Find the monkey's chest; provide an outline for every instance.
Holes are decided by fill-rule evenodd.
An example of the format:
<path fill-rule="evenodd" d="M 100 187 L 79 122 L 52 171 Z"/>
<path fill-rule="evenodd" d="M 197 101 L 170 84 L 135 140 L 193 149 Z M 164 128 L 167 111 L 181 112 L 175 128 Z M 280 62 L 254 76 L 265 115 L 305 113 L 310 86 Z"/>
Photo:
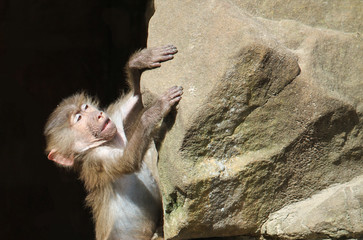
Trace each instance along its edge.
<path fill-rule="evenodd" d="M 118 239 L 123 235 L 123 239 L 130 239 L 137 236 L 141 239 L 143 239 L 139 237 L 143 236 L 150 237 L 154 232 L 155 228 L 160 216 L 161 208 L 161 201 L 157 184 L 148 169 L 144 165 L 140 171 L 140 172 L 133 174 L 123 176 L 115 182 L 113 187 L 114 191 L 114 197 L 111 201 L 110 205 L 114 218 L 114 223 L 111 235 L 111 239 Z M 117 238 L 112 238 L 112 236 L 117 236 Z"/>

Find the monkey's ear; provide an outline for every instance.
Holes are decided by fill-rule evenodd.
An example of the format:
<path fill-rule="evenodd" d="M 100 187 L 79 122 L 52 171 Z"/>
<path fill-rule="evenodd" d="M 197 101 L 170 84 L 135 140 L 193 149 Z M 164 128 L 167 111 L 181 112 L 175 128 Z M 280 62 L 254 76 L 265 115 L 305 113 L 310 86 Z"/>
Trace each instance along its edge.
<path fill-rule="evenodd" d="M 73 155 L 69 157 L 64 157 L 62 154 L 58 153 L 55 149 L 52 149 L 48 155 L 48 159 L 53 161 L 61 165 L 68 167 L 73 166 L 74 162 L 74 158 Z"/>

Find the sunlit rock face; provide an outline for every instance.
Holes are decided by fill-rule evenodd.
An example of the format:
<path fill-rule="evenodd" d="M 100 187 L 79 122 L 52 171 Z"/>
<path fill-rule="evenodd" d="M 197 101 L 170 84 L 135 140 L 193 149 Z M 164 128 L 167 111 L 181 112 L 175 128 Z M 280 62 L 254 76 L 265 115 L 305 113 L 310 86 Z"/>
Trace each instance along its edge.
<path fill-rule="evenodd" d="M 142 80 L 143 89 L 151 95 L 159 95 L 170 86 L 179 85 L 184 86 L 184 94 L 175 117 L 169 117 L 165 123 L 171 128 L 159 142 L 159 167 L 164 208 L 164 230 L 166 239 L 185 239 L 215 237 L 241 236 L 289 239 L 314 239 L 341 237 L 356 238 L 363 235 L 363 225 L 357 222 L 351 228 L 348 221 L 358 221 L 360 217 L 356 213 L 363 210 L 363 198 L 359 197 L 363 186 L 354 183 L 353 200 L 345 199 L 342 193 L 354 178 L 363 175 L 362 143 L 363 85 L 363 46 L 361 37 L 363 1 L 257 1 L 218 0 L 212 1 L 165 1 L 155 0 L 155 12 L 149 24 L 148 46 L 156 46 L 171 43 L 178 47 L 179 51 L 174 60 L 163 64 L 161 68 L 144 73 Z M 328 194 L 341 197 L 339 201 L 326 207 L 338 208 L 334 211 L 322 211 L 323 203 L 308 204 L 316 194 Z M 290 232 L 288 222 L 281 225 L 282 217 L 289 216 L 290 212 L 298 212 L 291 223 L 297 228 Z M 333 220 L 342 210 L 355 213 L 355 218 L 342 217 Z M 299 228 L 295 223 L 301 219 L 310 230 Z M 317 215 L 314 219 L 309 217 L 312 213 L 302 214 L 305 208 Z M 331 221 L 339 224 L 322 224 Z M 334 188 L 338 184 L 343 187 Z"/>

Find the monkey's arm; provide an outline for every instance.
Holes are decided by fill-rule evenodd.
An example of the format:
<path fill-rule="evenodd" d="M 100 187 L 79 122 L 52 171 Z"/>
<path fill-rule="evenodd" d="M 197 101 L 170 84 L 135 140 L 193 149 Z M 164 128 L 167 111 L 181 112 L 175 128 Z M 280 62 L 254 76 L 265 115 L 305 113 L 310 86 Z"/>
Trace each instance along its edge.
<path fill-rule="evenodd" d="M 173 59 L 173 55 L 177 53 L 177 48 L 171 45 L 166 46 L 153 48 L 140 50 L 132 55 L 126 66 L 127 81 L 132 91 L 132 95 L 126 103 L 126 104 L 122 106 L 122 111 L 124 118 L 124 124 L 125 128 L 129 128 L 130 122 L 133 122 L 143 109 L 142 98 L 140 87 L 140 78 L 143 71 L 150 69 L 156 68 L 161 66 L 161 62 L 169 61 L 169 60 Z"/>
<path fill-rule="evenodd" d="M 124 98 L 120 98 L 117 102 L 110 107 L 108 112 L 111 113 L 119 110 L 122 115 L 124 128 L 128 130 L 131 124 L 134 123 L 137 118 L 143 109 L 142 98 L 140 87 L 140 78 L 143 71 L 150 69 L 156 68 L 161 66 L 161 62 L 164 62 L 173 59 L 173 55 L 177 53 L 177 48 L 171 45 L 167 45 L 162 47 L 151 48 L 145 49 L 138 51 L 132 55 L 126 65 L 125 69 L 127 76 L 127 81 L 129 86 L 131 90 Z"/>
<path fill-rule="evenodd" d="M 100 150 L 97 149 L 93 150 L 91 161 L 84 161 L 84 165 L 82 170 L 81 177 L 84 181 L 87 189 L 91 189 L 97 186 L 101 186 L 119 177 L 124 174 L 132 173 L 139 170 L 141 166 L 143 157 L 149 146 L 152 136 L 152 132 L 159 121 L 170 111 L 171 107 L 180 101 L 183 91 L 182 87 L 172 87 L 151 107 L 143 113 L 131 137 L 123 150 L 121 149 L 108 147 L 108 149 L 104 148 Z M 84 172 L 89 170 L 90 174 Z"/>
<path fill-rule="evenodd" d="M 152 106 L 147 110 L 143 113 L 138 123 L 134 132 L 126 145 L 122 156 L 119 156 L 121 164 L 117 163 L 114 169 L 116 175 L 135 172 L 140 168 L 144 154 L 148 148 L 152 137 L 152 133 L 155 127 L 160 120 L 169 113 L 171 107 L 180 101 L 183 92 L 181 87 L 172 87 Z"/>

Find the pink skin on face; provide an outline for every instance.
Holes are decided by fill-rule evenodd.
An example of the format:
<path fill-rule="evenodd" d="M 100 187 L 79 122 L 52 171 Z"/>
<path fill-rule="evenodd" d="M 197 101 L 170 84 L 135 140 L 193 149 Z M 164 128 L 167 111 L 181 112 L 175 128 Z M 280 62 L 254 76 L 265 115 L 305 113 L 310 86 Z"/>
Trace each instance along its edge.
<path fill-rule="evenodd" d="M 92 147 L 100 145 L 105 142 L 109 141 L 113 139 L 117 132 L 116 126 L 109 118 L 105 113 L 92 106 L 87 104 L 83 104 L 80 111 L 72 115 L 71 120 L 71 127 L 76 133 L 76 138 L 75 143 L 77 151 L 82 151 L 84 147 L 90 146 Z"/>

